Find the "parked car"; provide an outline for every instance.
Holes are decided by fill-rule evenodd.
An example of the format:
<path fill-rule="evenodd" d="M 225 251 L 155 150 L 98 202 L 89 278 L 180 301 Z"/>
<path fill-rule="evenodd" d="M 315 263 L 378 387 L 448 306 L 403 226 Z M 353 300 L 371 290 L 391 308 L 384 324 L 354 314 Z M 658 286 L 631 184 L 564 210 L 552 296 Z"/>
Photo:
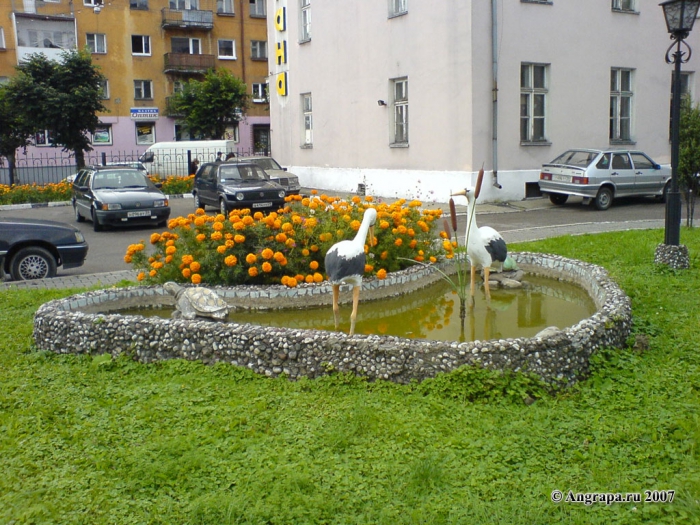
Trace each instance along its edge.
<path fill-rule="evenodd" d="M 0 218 L 0 281 L 6 273 L 14 280 L 30 280 L 54 277 L 58 267 L 69 268 L 82 266 L 88 251 L 88 245 L 81 231 L 71 225 L 56 221 L 25 219 Z"/>
<path fill-rule="evenodd" d="M 293 194 L 298 194 L 300 191 L 300 185 L 298 176 L 288 172 L 286 168 L 281 167 L 272 157 L 262 156 L 252 156 L 248 157 L 237 157 L 235 160 L 239 162 L 251 162 L 256 164 L 262 168 L 269 177 L 270 180 L 279 184 L 284 187 L 288 195 Z"/>
<path fill-rule="evenodd" d="M 283 206 L 286 193 L 283 187 L 269 180 L 262 169 L 258 165 L 251 163 L 226 162 L 222 163 L 213 162 L 203 164 L 199 169 L 194 180 L 193 192 L 195 208 L 203 208 L 207 205 L 217 207 L 222 214 L 227 214 L 233 209 L 240 209 L 247 208 L 257 211 L 273 211 Z"/>
<path fill-rule="evenodd" d="M 159 188 L 163 185 L 159 183 L 155 184 L 140 170 L 127 167 L 111 166 L 92 166 L 79 171 L 72 185 L 72 202 L 76 220 L 80 223 L 87 218 L 91 220 L 95 231 L 100 231 L 107 225 L 133 225 L 154 224 L 160 227 L 165 225 L 171 213 L 168 200 Z"/>
<path fill-rule="evenodd" d="M 614 198 L 633 196 L 652 196 L 664 201 L 669 188 L 671 176 L 671 167 L 661 166 L 641 151 L 629 150 L 605 150 L 571 149 L 556 157 L 552 162 L 543 165 L 540 175 L 539 186 L 541 191 L 549 196 L 550 201 L 557 205 L 563 205 L 571 195 L 584 197 L 584 204 L 591 203 L 599 210 L 607 210 L 611 205 Z"/>
<path fill-rule="evenodd" d="M 124 167 L 129 167 L 143 171 L 147 176 L 148 171 L 145 165 L 138 161 L 126 161 L 122 162 L 109 162 L 105 165 L 111 167 L 115 166 Z M 72 184 L 78 174 L 78 173 L 67 176 L 64 181 Z"/>

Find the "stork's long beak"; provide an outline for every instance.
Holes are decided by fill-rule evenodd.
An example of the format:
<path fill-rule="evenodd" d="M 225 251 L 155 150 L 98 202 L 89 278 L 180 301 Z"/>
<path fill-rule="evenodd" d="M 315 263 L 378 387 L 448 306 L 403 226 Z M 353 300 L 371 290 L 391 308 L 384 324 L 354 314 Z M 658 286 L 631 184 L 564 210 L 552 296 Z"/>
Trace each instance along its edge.
<path fill-rule="evenodd" d="M 452 193 L 451 195 L 454 196 L 466 196 L 468 191 L 467 189 L 463 189 Z"/>
<path fill-rule="evenodd" d="M 369 228 L 369 248 L 371 249 L 374 245 L 374 225 L 371 225 Z"/>

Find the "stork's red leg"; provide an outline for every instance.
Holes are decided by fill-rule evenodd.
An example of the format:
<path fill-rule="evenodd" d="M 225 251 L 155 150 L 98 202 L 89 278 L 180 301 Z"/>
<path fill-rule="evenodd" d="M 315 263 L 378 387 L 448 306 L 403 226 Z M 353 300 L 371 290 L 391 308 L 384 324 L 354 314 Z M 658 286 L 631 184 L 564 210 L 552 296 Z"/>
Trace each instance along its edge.
<path fill-rule="evenodd" d="M 352 335 L 354 334 L 355 324 L 357 315 L 359 300 L 359 298 L 361 287 L 356 285 L 353 289 L 353 306 L 351 316 L 351 325 L 349 334 Z"/>
<path fill-rule="evenodd" d="M 490 290 L 489 283 L 490 267 L 484 267 L 484 282 L 485 292 L 487 300 L 490 300 Z"/>
<path fill-rule="evenodd" d="M 337 331 L 339 324 L 339 304 L 338 306 L 339 297 L 340 285 L 332 285 L 333 299 L 333 310 L 334 316 L 335 328 Z"/>

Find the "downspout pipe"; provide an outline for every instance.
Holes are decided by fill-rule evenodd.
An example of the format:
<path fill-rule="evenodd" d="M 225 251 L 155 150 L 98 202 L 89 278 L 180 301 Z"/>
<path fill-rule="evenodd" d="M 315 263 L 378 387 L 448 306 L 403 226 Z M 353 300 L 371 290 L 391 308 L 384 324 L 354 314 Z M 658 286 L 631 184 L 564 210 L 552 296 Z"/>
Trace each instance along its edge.
<path fill-rule="evenodd" d="M 491 29 L 492 51 L 492 93 L 493 97 L 492 102 L 492 160 L 493 186 L 502 190 L 502 186 L 498 181 L 498 33 L 497 14 L 498 16 L 497 4 L 498 0 L 491 0 L 491 14 L 492 22 Z"/>

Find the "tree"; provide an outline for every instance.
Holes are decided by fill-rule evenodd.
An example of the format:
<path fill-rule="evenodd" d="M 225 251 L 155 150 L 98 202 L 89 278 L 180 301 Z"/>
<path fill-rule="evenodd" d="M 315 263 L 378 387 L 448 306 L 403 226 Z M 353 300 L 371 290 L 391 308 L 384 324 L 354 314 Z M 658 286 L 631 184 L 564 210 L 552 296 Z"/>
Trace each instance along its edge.
<path fill-rule="evenodd" d="M 13 101 L 11 97 L 11 90 L 12 80 L 7 85 L 0 85 L 0 157 L 4 157 L 8 159 L 9 177 L 10 185 L 18 184 L 19 180 L 15 173 L 16 150 L 22 147 L 26 148 L 33 132 L 33 128 L 23 116 L 19 108 Z"/>
<path fill-rule="evenodd" d="M 79 168 L 84 166 L 84 152 L 92 150 L 89 133 L 94 133 L 99 123 L 97 112 L 107 111 L 101 100 L 101 86 L 105 79 L 98 67 L 92 64 L 90 55 L 86 50 L 62 52 L 60 62 L 50 60 L 43 54 L 33 54 L 28 61 L 21 63 L 17 68 L 18 74 L 12 88 L 12 98 L 17 106 L 21 108 L 27 121 L 32 122 L 36 131 L 50 130 L 49 139 L 52 145 L 62 146 L 64 151 L 72 151 Z"/>
<path fill-rule="evenodd" d="M 681 108 L 679 156 L 678 176 L 680 188 L 686 192 L 687 217 L 686 222 L 688 226 L 692 226 L 696 198 L 700 187 L 700 109 L 698 105 L 693 106 L 689 99 L 685 99 Z"/>
<path fill-rule="evenodd" d="M 191 137 L 200 137 L 206 139 L 223 139 L 227 128 L 231 126 L 236 126 L 238 121 L 242 120 L 244 111 L 248 106 L 249 97 L 247 93 L 246 85 L 239 79 L 223 68 L 216 71 L 212 69 L 208 71 L 203 81 L 191 80 L 185 84 L 182 91 L 173 96 L 171 100 L 171 108 L 175 114 L 181 115 L 181 122 L 189 132 Z"/>

